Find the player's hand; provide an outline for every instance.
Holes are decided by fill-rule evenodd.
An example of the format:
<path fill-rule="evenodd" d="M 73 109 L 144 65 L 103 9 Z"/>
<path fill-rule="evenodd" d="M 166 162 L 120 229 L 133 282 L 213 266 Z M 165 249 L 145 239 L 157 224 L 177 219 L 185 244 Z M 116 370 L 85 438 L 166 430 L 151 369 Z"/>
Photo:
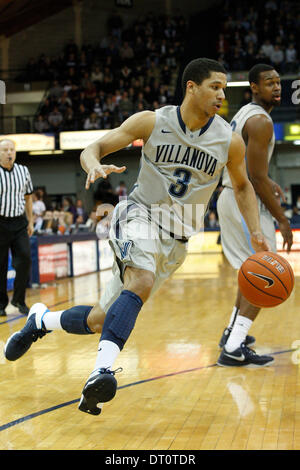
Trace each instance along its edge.
<path fill-rule="evenodd" d="M 277 200 L 279 205 L 281 205 L 281 201 L 284 203 L 286 203 L 286 198 L 284 193 L 282 189 L 276 182 L 272 181 L 273 191 L 275 196 Z"/>
<path fill-rule="evenodd" d="M 261 232 L 253 232 L 251 235 L 251 244 L 255 252 L 268 251 L 270 251 L 270 247 L 267 241 Z"/>
<path fill-rule="evenodd" d="M 126 170 L 126 166 L 118 167 L 114 165 L 103 165 L 99 163 L 91 168 L 89 171 L 87 176 L 85 188 L 89 189 L 91 184 L 95 182 L 98 178 L 103 178 L 105 179 L 109 174 L 113 172 L 117 173 L 121 173 L 125 171 Z"/>
<path fill-rule="evenodd" d="M 279 229 L 283 238 L 283 249 L 286 249 L 287 253 L 289 253 L 291 249 L 293 242 L 293 235 L 288 219 L 286 219 L 286 220 L 279 223 L 278 224 Z"/>

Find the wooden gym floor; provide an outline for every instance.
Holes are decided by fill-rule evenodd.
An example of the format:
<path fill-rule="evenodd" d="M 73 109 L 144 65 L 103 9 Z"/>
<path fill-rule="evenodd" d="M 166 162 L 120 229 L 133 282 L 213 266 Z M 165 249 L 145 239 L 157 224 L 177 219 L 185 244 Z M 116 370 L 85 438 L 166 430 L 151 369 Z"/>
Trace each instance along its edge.
<path fill-rule="evenodd" d="M 104 406 L 101 416 L 93 416 L 80 412 L 77 408 L 82 388 L 94 365 L 99 335 L 77 336 L 56 331 L 35 343 L 25 356 L 13 363 L 5 360 L 2 350 L 7 337 L 24 326 L 26 318 L 15 312 L 0 320 L 0 366 L 1 376 L 0 413 L 0 450 L 202 450 L 300 449 L 300 378 L 297 353 L 293 350 L 300 345 L 299 285 L 300 279 L 298 272 L 295 288 L 290 298 L 282 305 L 276 308 L 263 310 L 249 332 L 257 337 L 256 351 L 260 353 L 274 353 L 276 360 L 273 366 L 261 369 L 222 368 L 215 365 L 219 354 L 218 343 L 221 334 L 229 319 L 236 292 L 236 274 L 221 254 L 200 255 L 190 254 L 181 268 L 144 306 L 133 333 L 114 367 L 123 367 L 123 372 L 117 375 L 118 389 L 116 397 Z M 77 304 L 94 304 L 110 275 L 109 270 L 102 273 L 95 273 L 73 279 L 64 279 L 42 289 L 29 289 L 27 300 L 29 305 L 40 301 L 46 303 L 53 310 L 61 310 Z"/>

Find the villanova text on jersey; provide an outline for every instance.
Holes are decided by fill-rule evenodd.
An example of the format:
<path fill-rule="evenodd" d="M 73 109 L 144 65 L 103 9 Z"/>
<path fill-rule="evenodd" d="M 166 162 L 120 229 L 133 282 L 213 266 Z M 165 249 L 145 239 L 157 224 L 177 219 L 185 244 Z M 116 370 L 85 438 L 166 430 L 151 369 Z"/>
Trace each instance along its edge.
<path fill-rule="evenodd" d="M 142 151 L 140 168 L 136 184 L 129 196 L 129 200 L 137 204 L 144 206 L 154 214 L 159 210 L 164 216 L 164 226 L 174 226 L 173 234 L 184 233 L 184 238 L 188 238 L 199 231 L 204 222 L 198 215 L 204 213 L 208 205 L 214 190 L 217 186 L 224 167 L 228 160 L 228 153 L 232 136 L 231 125 L 218 115 L 212 116 L 203 128 L 192 131 L 183 122 L 179 106 L 167 105 L 155 111 L 155 124 L 150 136 L 143 146 Z M 187 207 L 195 209 L 185 211 Z M 185 217 L 185 212 L 190 215 Z"/>
<path fill-rule="evenodd" d="M 202 171 L 211 176 L 213 176 L 216 168 L 217 163 L 217 159 L 213 156 L 203 151 L 191 147 L 187 147 L 182 145 L 176 145 L 167 144 L 163 145 L 158 145 L 156 148 L 156 156 L 155 163 L 161 162 L 168 163 L 177 163 L 182 165 L 186 165 Z"/>

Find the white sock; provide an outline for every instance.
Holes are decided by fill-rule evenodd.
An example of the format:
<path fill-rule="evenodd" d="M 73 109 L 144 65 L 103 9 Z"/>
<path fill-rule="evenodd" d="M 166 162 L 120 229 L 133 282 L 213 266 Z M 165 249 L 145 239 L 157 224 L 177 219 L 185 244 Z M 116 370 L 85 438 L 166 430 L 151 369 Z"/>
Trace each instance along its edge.
<path fill-rule="evenodd" d="M 232 311 L 229 323 L 227 328 L 230 329 L 232 328 L 235 322 L 237 316 L 239 312 L 239 309 L 235 306 L 234 306 Z"/>
<path fill-rule="evenodd" d="M 60 320 L 62 313 L 66 310 L 61 310 L 63 311 L 47 312 L 42 316 L 42 321 L 44 325 L 47 330 L 63 330 Z"/>
<path fill-rule="evenodd" d="M 116 344 L 111 341 L 105 340 L 103 340 L 99 342 L 98 352 L 95 365 L 94 370 L 102 368 L 107 368 L 111 369 L 112 366 L 120 352 L 119 348 Z"/>
<path fill-rule="evenodd" d="M 248 318 L 241 315 L 237 315 L 236 320 L 233 327 L 229 337 L 226 343 L 225 348 L 227 352 L 231 352 L 238 348 L 242 342 L 244 342 L 245 339 L 250 328 L 252 324 L 252 320 L 248 319 Z"/>

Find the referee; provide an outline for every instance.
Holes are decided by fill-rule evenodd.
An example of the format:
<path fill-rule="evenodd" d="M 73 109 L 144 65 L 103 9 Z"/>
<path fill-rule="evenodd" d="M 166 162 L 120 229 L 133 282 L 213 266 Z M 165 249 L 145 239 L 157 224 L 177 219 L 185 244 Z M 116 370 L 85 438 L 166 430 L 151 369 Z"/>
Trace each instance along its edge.
<path fill-rule="evenodd" d="M 21 313 L 27 315 L 29 310 L 25 302 L 25 294 L 30 272 L 31 264 L 31 254 L 29 237 L 33 234 L 32 196 L 33 188 L 31 178 L 27 167 L 16 163 L 16 151 L 14 142 L 8 139 L 4 139 L 0 141 L 0 316 L 6 316 L 5 308 L 8 304 L 7 285 L 8 253 L 10 248 L 12 256 L 12 264 L 16 272 L 13 296 L 11 302 Z"/>

